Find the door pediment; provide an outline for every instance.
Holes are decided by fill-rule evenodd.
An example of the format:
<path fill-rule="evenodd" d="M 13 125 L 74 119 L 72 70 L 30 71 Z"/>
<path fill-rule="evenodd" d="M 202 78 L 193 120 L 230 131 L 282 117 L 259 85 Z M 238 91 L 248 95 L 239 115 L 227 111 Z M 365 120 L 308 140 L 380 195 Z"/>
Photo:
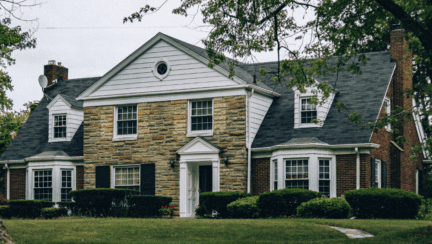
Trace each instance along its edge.
<path fill-rule="evenodd" d="M 196 138 L 192 140 L 176 152 L 180 155 L 201 154 L 218 154 L 221 150 L 220 148 L 216 146 L 204 139 L 200 137 L 196 137 Z"/>

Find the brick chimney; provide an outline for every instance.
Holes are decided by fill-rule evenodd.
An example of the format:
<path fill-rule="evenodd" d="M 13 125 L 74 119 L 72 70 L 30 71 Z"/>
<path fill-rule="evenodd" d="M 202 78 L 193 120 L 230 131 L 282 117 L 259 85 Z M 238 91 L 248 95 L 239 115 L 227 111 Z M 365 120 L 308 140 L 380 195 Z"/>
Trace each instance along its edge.
<path fill-rule="evenodd" d="M 62 66 L 60 62 L 59 61 L 57 65 L 55 60 L 50 60 L 47 65 L 44 65 L 44 74 L 47 78 L 48 80 L 47 86 L 48 86 L 52 85 L 54 80 L 60 81 L 63 80 L 67 80 L 68 78 L 68 69 L 63 66 Z"/>

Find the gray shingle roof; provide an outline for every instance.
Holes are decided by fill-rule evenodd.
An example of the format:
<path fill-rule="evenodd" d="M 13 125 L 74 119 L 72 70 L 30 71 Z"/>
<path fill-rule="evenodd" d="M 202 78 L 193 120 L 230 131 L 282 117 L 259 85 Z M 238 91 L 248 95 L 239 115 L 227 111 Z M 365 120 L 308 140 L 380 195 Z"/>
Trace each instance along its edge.
<path fill-rule="evenodd" d="M 355 75 L 345 72 L 339 74 L 336 88 L 339 92 L 336 95 L 327 117 L 324 125 L 320 128 L 308 128 L 294 129 L 294 93 L 292 89 L 288 90 L 284 85 L 288 83 L 289 75 L 281 85 L 276 85 L 268 76 L 264 77 L 257 73 L 257 78 L 271 87 L 275 87 L 275 92 L 281 94 L 281 97 L 275 99 L 265 117 L 252 145 L 253 148 L 268 147 L 281 144 L 295 138 L 302 138 L 315 137 L 321 141 L 332 145 L 360 143 L 369 143 L 371 131 L 367 129 L 363 130 L 357 130 L 355 125 L 348 121 L 349 112 L 339 112 L 335 104 L 339 101 L 343 102 L 350 111 L 358 111 L 362 117 L 364 122 L 368 121 L 375 122 L 379 113 L 386 91 L 396 63 L 390 61 L 390 51 L 382 51 L 384 52 L 367 53 L 366 56 L 370 59 L 365 66 L 361 65 L 362 75 Z M 277 63 L 262 63 L 259 68 L 266 68 L 267 72 L 272 71 L 276 71 Z M 318 81 L 328 80 L 330 84 L 334 84 L 336 77 L 335 75 L 330 75 L 326 77 L 317 77 Z M 252 73 L 254 72 L 254 65 L 241 65 L 242 68 Z"/>
<path fill-rule="evenodd" d="M 65 95 L 70 98 L 79 96 L 78 95 L 83 91 L 99 79 L 101 77 L 97 77 L 93 78 L 76 79 L 61 81 L 45 92 L 46 96 L 44 96 L 38 105 L 34 110 L 15 138 L 10 144 L 0 159 L 0 161 L 11 160 L 19 160 L 46 152 L 57 151 L 62 151 L 70 156 L 83 156 L 83 124 L 79 127 L 71 141 L 48 143 L 48 122 L 49 110 L 45 107 L 59 94 Z"/>
<path fill-rule="evenodd" d="M 83 107 L 83 102 L 82 100 L 78 100 L 74 99 L 77 97 L 68 96 L 70 95 L 61 94 L 62 97 L 72 105 L 72 107 L 77 108 L 78 108 L 82 109 Z"/>

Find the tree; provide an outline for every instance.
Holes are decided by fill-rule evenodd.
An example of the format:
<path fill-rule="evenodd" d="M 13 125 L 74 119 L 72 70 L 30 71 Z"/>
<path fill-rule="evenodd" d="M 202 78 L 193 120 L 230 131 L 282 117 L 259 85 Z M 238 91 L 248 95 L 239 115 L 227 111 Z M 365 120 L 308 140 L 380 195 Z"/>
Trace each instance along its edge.
<path fill-rule="evenodd" d="M 287 73 L 291 74 L 290 85 L 305 93 L 305 87 L 312 87 L 316 81 L 312 77 L 330 73 L 349 72 L 361 74 L 360 64 L 368 61 L 365 52 L 385 50 L 390 40 L 389 32 L 394 25 L 402 25 L 406 32 L 414 63 L 413 76 L 414 90 L 404 90 L 404 95 L 416 98 L 418 107 L 407 110 L 396 107 L 393 114 L 384 116 L 377 122 L 364 121 L 356 111 L 350 111 L 349 120 L 357 124 L 359 129 L 369 128 L 374 131 L 390 122 L 393 127 L 411 120 L 413 109 L 422 116 L 424 127 L 430 136 L 432 128 L 427 119 L 432 115 L 431 102 L 432 86 L 430 80 L 432 74 L 432 0 L 278 0 L 182 0 L 181 5 L 172 13 L 187 16 L 189 10 L 199 7 L 203 16 L 203 22 L 213 27 L 204 43 L 210 59 L 209 67 L 225 61 L 235 66 L 235 61 L 227 60 L 224 54 L 229 53 L 236 59 L 251 60 L 256 52 L 276 50 L 279 69 L 273 76 L 274 82 L 280 82 Z M 147 13 L 157 11 L 168 1 L 164 1 L 162 5 L 155 7 L 147 5 L 123 20 L 124 22 L 142 19 Z M 323 95 L 324 100 L 330 95 L 331 89 L 326 81 L 316 87 Z M 412 146 L 413 152 L 419 152 L 426 146 L 432 153 L 432 138 L 429 137 L 425 145 Z M 314 17 L 305 22 L 300 15 L 309 13 L 314 13 Z M 342 110 L 350 110 L 343 104 L 338 102 L 337 106 Z M 406 139 L 399 135 L 398 140 L 403 143 Z M 293 41 L 297 41 L 298 46 L 289 45 Z M 314 103 L 323 103 L 315 98 Z M 266 75 L 266 70 L 262 69 L 261 73 Z"/>

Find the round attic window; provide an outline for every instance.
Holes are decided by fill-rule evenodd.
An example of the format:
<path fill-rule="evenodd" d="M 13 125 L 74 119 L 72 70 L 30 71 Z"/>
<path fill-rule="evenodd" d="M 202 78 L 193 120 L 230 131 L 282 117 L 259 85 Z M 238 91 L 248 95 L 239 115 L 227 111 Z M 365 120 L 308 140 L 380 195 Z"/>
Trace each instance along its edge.
<path fill-rule="evenodd" d="M 165 75 L 168 69 L 168 67 L 166 63 L 164 62 L 162 62 L 158 64 L 157 67 L 157 71 L 159 75 Z"/>
<path fill-rule="evenodd" d="M 166 77 L 167 77 L 171 69 L 170 65 L 167 59 L 163 58 L 161 59 L 160 59 L 155 63 L 152 71 L 155 76 L 156 77 L 160 80 L 162 80 Z"/>

